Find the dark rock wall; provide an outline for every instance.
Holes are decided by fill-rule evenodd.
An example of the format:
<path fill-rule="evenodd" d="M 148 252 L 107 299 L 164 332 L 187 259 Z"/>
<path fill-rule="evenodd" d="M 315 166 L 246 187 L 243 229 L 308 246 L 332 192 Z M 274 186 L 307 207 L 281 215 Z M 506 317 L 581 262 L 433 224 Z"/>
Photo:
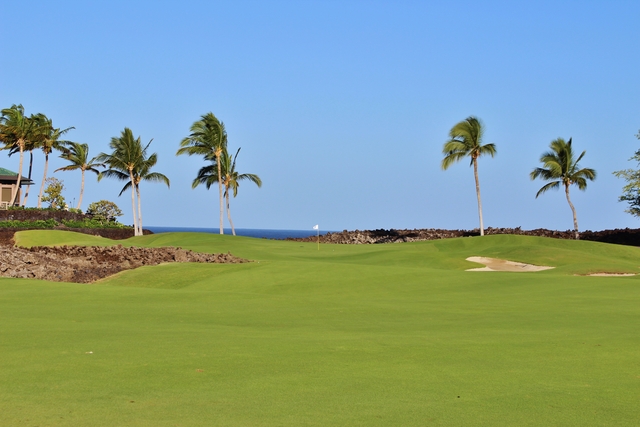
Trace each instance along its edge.
<path fill-rule="evenodd" d="M 10 220 L 25 221 L 30 221 L 54 219 L 59 222 L 63 220 L 77 220 L 81 221 L 89 217 L 84 214 L 76 213 L 63 210 L 33 209 L 11 209 L 7 210 L 0 210 L 0 221 Z"/>
<path fill-rule="evenodd" d="M 92 217 L 87 215 L 63 210 L 35 209 L 14 209 L 9 210 L 0 210 L 0 221 L 14 220 L 19 221 L 32 221 L 53 219 L 59 222 L 71 220 L 80 221 Z M 71 231 L 100 236 L 116 240 L 126 239 L 134 236 L 134 232 L 133 228 L 125 228 L 121 229 L 115 228 L 68 228 L 61 224 L 57 229 Z M 30 229 L 31 228 L 11 229 L 0 228 L 0 243 L 5 242 L 10 242 L 15 232 L 17 231 Z M 143 230 L 143 234 L 153 234 L 150 230 Z"/>
<path fill-rule="evenodd" d="M 379 229 L 377 230 L 365 230 L 345 231 L 334 233 L 328 233 L 319 237 L 321 243 L 350 244 L 367 244 L 390 243 L 443 239 L 457 237 L 479 236 L 479 230 L 453 230 L 431 229 L 400 230 L 392 229 L 387 230 Z M 608 243 L 640 246 L 640 229 L 627 229 L 620 229 L 597 231 L 584 231 L 580 233 L 580 239 Z M 573 230 L 559 231 L 545 229 L 525 230 L 518 228 L 490 228 L 485 229 L 485 235 L 505 234 L 537 236 L 564 239 L 574 239 Z M 317 237 L 313 236 L 306 238 L 291 238 L 287 240 L 315 242 Z"/>

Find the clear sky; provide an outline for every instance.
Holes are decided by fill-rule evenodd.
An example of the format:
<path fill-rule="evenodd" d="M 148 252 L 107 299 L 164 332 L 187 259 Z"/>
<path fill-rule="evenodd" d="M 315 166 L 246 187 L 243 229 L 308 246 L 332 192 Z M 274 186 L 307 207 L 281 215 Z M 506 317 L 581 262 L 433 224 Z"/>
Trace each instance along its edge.
<path fill-rule="evenodd" d="M 188 135 L 190 125 L 209 110 L 226 123 L 230 152 L 242 146 L 236 169 L 260 175 L 263 188 L 244 182 L 231 206 L 234 223 L 239 228 L 307 229 L 318 223 L 323 230 L 391 228 L 476 228 L 478 220 L 472 169 L 466 161 L 441 171 L 442 147 L 453 124 L 474 114 L 486 125 L 485 141 L 497 144 L 497 157 L 479 159 L 485 226 L 572 229 L 571 211 L 561 190 L 534 198 L 543 181 L 530 182 L 529 174 L 553 138 L 573 138 L 574 149 L 588 151 L 580 165 L 596 169 L 599 177 L 585 191 L 571 190 L 581 229 L 639 227 L 638 220 L 624 212 L 625 204 L 616 202 L 624 182 L 611 175 L 614 170 L 637 166 L 627 160 L 640 146 L 635 136 L 640 128 L 640 58 L 638 54 L 640 1 L 362 1 L 352 0 L 188 1 L 57 1 L 6 2 L 2 4 L 0 86 L 0 108 L 23 103 L 27 114 L 43 112 L 60 128 L 75 126 L 68 139 L 89 144 L 92 156 L 108 149 L 109 140 L 128 126 L 159 154 L 156 170 L 170 177 L 171 189 L 156 183 L 141 184 L 144 226 L 217 227 L 217 189 L 190 188 L 202 159 L 174 155 L 182 138 Z M 115 201 L 125 213 L 122 222 L 132 223 L 129 195 L 116 196 L 123 184 L 90 177 L 82 206 L 101 199 Z M 54 175 L 65 181 L 67 201 L 78 200 L 79 172 L 59 172 Z M 0 166 L 17 171 L 19 158 L 0 154 Z M 41 181 L 43 155 L 35 159 L 34 180 Z M 54 157 L 50 171 L 66 164 Z"/>

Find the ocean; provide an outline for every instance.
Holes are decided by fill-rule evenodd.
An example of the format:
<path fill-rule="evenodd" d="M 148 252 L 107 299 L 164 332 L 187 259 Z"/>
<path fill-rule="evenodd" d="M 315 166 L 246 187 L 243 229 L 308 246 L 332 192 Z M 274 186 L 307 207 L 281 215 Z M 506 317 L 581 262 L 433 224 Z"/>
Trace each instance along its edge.
<path fill-rule="evenodd" d="M 299 238 L 314 236 L 316 236 L 317 232 L 316 230 L 288 230 L 266 229 L 249 229 L 235 228 L 236 235 L 248 237 L 274 239 Z M 194 232 L 218 234 L 219 232 L 219 228 L 206 228 L 184 227 L 166 227 L 144 226 L 144 228 L 153 232 L 154 234 L 172 232 Z M 230 228 L 224 228 L 224 233 L 232 236 L 232 232 Z M 326 231 L 320 230 L 318 234 L 323 235 L 330 231 Z"/>

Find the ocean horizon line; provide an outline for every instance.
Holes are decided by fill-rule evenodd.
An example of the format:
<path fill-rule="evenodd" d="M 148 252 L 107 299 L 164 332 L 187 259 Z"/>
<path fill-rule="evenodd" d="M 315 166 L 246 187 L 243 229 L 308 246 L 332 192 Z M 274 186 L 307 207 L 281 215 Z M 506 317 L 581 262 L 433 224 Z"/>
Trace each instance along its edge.
<path fill-rule="evenodd" d="M 309 230 L 283 229 L 263 229 L 241 228 L 235 228 L 236 236 L 271 239 L 302 238 L 319 235 L 323 235 L 335 231 L 331 230 L 313 230 L 311 227 Z M 219 234 L 219 228 L 205 227 L 183 227 L 161 226 L 145 226 L 144 228 L 156 234 L 172 232 L 194 232 L 214 234 Z M 232 234 L 231 228 L 224 227 L 224 234 Z"/>

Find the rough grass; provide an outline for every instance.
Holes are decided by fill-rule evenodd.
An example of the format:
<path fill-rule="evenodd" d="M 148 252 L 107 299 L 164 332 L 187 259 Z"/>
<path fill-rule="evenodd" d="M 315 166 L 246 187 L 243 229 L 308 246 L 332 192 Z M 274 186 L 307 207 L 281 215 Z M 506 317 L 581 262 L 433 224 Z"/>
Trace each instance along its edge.
<path fill-rule="evenodd" d="M 639 248 L 519 236 L 490 236 L 404 244 L 349 246 L 311 244 L 191 233 L 146 235 L 118 242 L 126 245 L 175 246 L 206 252 L 228 252 L 255 260 L 251 264 L 227 265 L 172 264 L 127 271 L 92 286 L 0 278 L 0 425 L 93 426 L 360 426 L 491 426 L 636 426 L 640 415 L 640 277 L 575 277 L 595 271 L 640 272 Z M 464 260 L 469 256 L 484 256 L 558 267 L 537 273 L 464 272 L 478 265 Z M 21 245 L 114 243 L 106 239 L 55 231 L 18 232 Z"/>

